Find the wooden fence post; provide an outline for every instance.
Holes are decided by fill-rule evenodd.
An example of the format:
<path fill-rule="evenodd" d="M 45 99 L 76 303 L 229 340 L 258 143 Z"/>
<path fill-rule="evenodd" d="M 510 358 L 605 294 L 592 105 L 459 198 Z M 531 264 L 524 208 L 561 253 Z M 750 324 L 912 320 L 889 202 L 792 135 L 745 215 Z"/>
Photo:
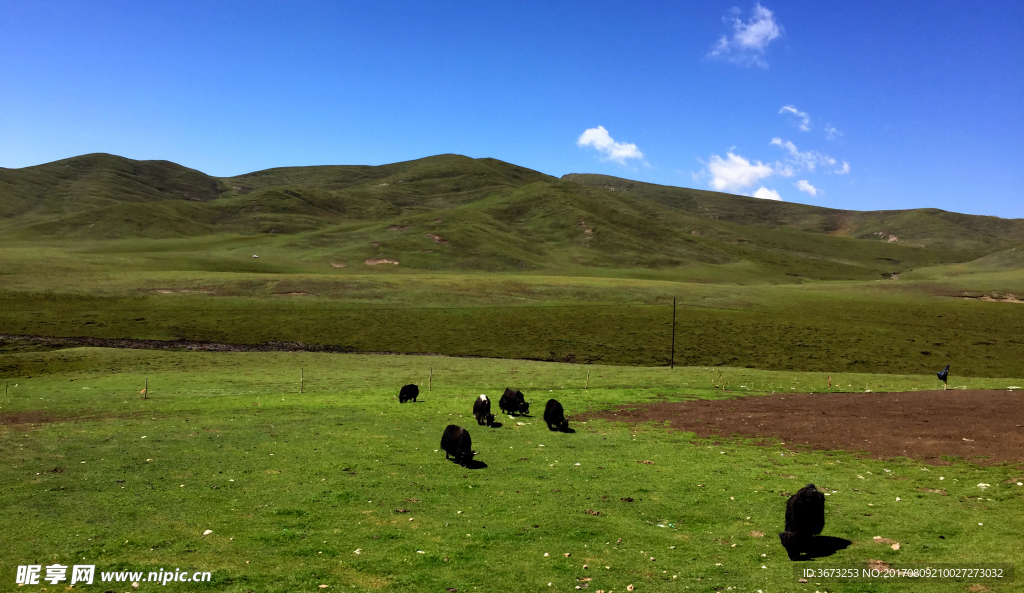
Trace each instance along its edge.
<path fill-rule="evenodd" d="M 676 299 L 674 296 L 673 301 L 672 324 L 671 346 L 670 365 L 670 369 L 674 369 L 674 348 L 675 344 L 676 312 Z"/>

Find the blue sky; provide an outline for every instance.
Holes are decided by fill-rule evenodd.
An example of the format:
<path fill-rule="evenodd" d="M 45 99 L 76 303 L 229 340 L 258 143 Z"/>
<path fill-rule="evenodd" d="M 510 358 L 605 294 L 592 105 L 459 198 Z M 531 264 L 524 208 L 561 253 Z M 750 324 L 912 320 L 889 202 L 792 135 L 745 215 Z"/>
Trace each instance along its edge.
<path fill-rule="evenodd" d="M 277 166 L 388 163 L 448 152 L 504 160 L 555 175 L 581 171 L 849 209 L 939 208 L 970 213 L 1024 218 L 1024 2 L 973 2 L 607 2 L 57 2 L 0 0 L 0 167 L 23 167 L 90 152 L 107 152 L 137 159 L 166 159 L 221 177 Z"/>

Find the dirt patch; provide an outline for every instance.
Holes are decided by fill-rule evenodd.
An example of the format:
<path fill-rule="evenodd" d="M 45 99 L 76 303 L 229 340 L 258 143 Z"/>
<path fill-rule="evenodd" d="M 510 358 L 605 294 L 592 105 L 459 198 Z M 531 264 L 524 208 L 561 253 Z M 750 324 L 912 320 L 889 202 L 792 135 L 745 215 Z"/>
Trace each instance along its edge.
<path fill-rule="evenodd" d="M 1018 298 L 1018 296 L 1012 293 L 997 291 L 990 291 L 992 292 L 977 294 L 962 294 L 959 298 L 989 302 L 1024 303 L 1024 300 Z"/>
<path fill-rule="evenodd" d="M 306 292 L 296 291 L 298 292 L 288 292 L 274 293 L 275 296 L 302 296 L 310 294 Z"/>
<path fill-rule="evenodd" d="M 152 289 L 152 292 L 155 292 L 163 294 L 188 293 L 194 293 L 213 294 L 213 291 L 208 289 Z"/>
<path fill-rule="evenodd" d="M 449 244 L 449 241 L 445 240 L 438 235 L 430 233 L 427 233 L 427 236 L 432 239 L 435 243 L 440 244 L 445 244 L 445 245 Z"/>
<path fill-rule="evenodd" d="M 388 258 L 368 258 L 364 260 L 364 264 L 370 266 L 382 264 L 391 264 L 398 265 L 399 261 Z"/>
<path fill-rule="evenodd" d="M 349 353 L 355 351 L 351 347 L 339 345 L 309 344 L 298 342 L 269 342 L 250 344 L 204 342 L 188 340 L 154 340 L 116 339 L 88 337 L 53 337 L 49 336 L 0 334 L 0 345 L 5 343 L 36 345 L 42 347 L 55 349 L 77 347 L 91 347 L 141 349 L 231 352 L 266 352 L 289 351 L 322 352 L 334 352 Z"/>
<path fill-rule="evenodd" d="M 573 420 L 597 418 L 630 423 L 667 423 L 673 429 L 693 432 L 703 438 L 737 436 L 761 438 L 814 449 L 862 451 L 876 458 L 908 457 L 920 459 L 933 464 L 945 464 L 943 456 L 959 457 L 982 463 L 1024 461 L 1024 418 L 1020 412 L 1024 396 L 1010 391 L 949 390 L 884 393 L 783 394 L 741 397 L 733 399 L 634 404 L 607 411 L 581 415 Z"/>
<path fill-rule="evenodd" d="M 45 410 L 29 410 L 18 412 L 0 412 L 0 425 L 29 427 L 33 425 L 37 425 L 62 422 L 93 421 L 110 418 L 128 419 L 141 416 L 141 412 L 126 415 L 108 414 L 90 414 L 86 413 L 61 415 Z M 54 468 L 51 472 L 58 473 L 64 472 L 63 468 Z"/>
<path fill-rule="evenodd" d="M 331 262 L 330 265 L 335 268 L 345 268 L 346 264 L 345 263 L 341 263 Z"/>

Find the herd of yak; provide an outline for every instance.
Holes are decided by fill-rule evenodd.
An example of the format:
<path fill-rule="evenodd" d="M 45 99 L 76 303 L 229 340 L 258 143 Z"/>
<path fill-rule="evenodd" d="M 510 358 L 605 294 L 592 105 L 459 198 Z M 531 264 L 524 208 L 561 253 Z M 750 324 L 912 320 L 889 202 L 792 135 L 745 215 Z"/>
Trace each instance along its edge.
<path fill-rule="evenodd" d="M 471 462 L 475 453 L 472 449 L 472 442 L 468 430 L 460 426 L 452 424 L 447 426 L 442 436 L 441 449 L 445 451 L 447 459 L 454 458 L 459 465 L 465 466 Z M 501 411 L 511 415 L 528 415 L 530 405 L 521 391 L 507 388 L 498 403 Z M 549 399 L 545 407 L 544 420 L 551 431 L 569 432 L 568 422 L 565 418 L 563 406 L 556 399 Z M 491 410 L 491 400 L 482 393 L 475 401 L 473 407 L 473 415 L 480 426 L 495 426 L 495 418 Z M 416 401 L 419 394 L 419 387 L 413 383 L 402 387 L 399 394 L 399 402 Z"/>
<path fill-rule="evenodd" d="M 785 518 L 785 531 L 778 534 L 791 560 L 798 560 L 814 550 L 814 537 L 823 530 L 825 497 L 813 484 L 809 484 L 787 499 Z M 446 427 L 441 440 L 441 449 L 445 451 L 446 459 L 454 458 L 455 462 L 463 466 L 471 462 L 474 454 L 469 433 L 465 428 L 452 424 Z M 528 415 L 530 405 L 521 391 L 507 388 L 498 403 L 501 411 L 511 415 Z M 566 432 L 570 430 L 562 406 L 556 399 L 549 399 L 545 407 L 544 420 L 550 430 Z M 482 394 L 474 402 L 473 415 L 480 426 L 493 426 L 495 419 L 489 398 Z M 420 390 L 414 383 L 402 387 L 399 394 L 399 402 L 416 401 Z"/>

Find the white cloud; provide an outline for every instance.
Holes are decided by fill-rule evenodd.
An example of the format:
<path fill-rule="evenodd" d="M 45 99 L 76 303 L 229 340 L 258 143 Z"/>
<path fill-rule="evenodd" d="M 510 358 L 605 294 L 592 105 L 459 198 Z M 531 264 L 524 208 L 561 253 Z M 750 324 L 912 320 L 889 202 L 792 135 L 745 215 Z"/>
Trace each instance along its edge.
<path fill-rule="evenodd" d="M 722 36 L 707 56 L 725 59 L 731 62 L 747 66 L 752 65 L 767 67 L 768 65 L 763 56 L 768 45 L 782 34 L 783 28 L 775 22 L 772 11 L 757 3 L 752 10 L 749 20 L 745 22 L 739 18 L 740 10 L 734 7 L 727 16 L 723 17 L 723 21 L 732 25 L 733 33 Z"/>
<path fill-rule="evenodd" d="M 761 199 L 774 200 L 779 201 L 783 201 L 780 195 L 777 191 L 768 189 L 762 185 L 758 190 L 754 192 L 753 197 Z"/>
<path fill-rule="evenodd" d="M 779 112 L 780 114 L 785 113 L 789 113 L 799 118 L 800 118 L 799 129 L 802 131 L 810 131 L 810 116 L 805 112 L 800 111 L 793 105 L 786 105 L 781 108 Z"/>
<path fill-rule="evenodd" d="M 777 161 L 774 167 L 774 172 L 780 176 L 789 178 L 795 176 L 795 170 L 791 165 Z"/>
<path fill-rule="evenodd" d="M 831 166 L 836 164 L 836 160 L 832 157 L 828 155 L 814 151 L 800 151 L 792 141 L 784 141 L 780 138 L 776 137 L 771 140 L 770 144 L 778 146 L 787 151 L 790 155 L 786 162 L 798 169 L 805 169 L 813 172 L 818 165 Z"/>
<path fill-rule="evenodd" d="M 736 192 L 747 187 L 757 184 L 760 179 L 770 176 L 773 172 L 772 167 L 758 161 L 754 164 L 740 156 L 729 151 L 725 159 L 715 154 L 708 160 L 707 169 L 712 177 L 710 185 L 714 190 Z"/>
<path fill-rule="evenodd" d="M 834 171 L 835 174 L 848 174 L 850 171 L 850 167 L 848 162 L 844 161 L 842 167 L 838 170 Z"/>
<path fill-rule="evenodd" d="M 599 126 L 584 131 L 577 140 L 577 146 L 582 147 L 591 146 L 604 155 L 604 159 L 614 161 L 624 165 L 627 159 L 638 159 L 642 161 L 644 155 L 635 144 L 615 142 L 603 126 Z"/>
<path fill-rule="evenodd" d="M 806 180 L 800 180 L 794 185 L 799 191 L 807 193 L 815 197 L 818 195 L 819 190 L 812 185 Z"/>
<path fill-rule="evenodd" d="M 827 140 L 833 140 L 837 137 L 843 136 L 843 133 L 833 126 L 829 125 L 824 129 Z"/>

